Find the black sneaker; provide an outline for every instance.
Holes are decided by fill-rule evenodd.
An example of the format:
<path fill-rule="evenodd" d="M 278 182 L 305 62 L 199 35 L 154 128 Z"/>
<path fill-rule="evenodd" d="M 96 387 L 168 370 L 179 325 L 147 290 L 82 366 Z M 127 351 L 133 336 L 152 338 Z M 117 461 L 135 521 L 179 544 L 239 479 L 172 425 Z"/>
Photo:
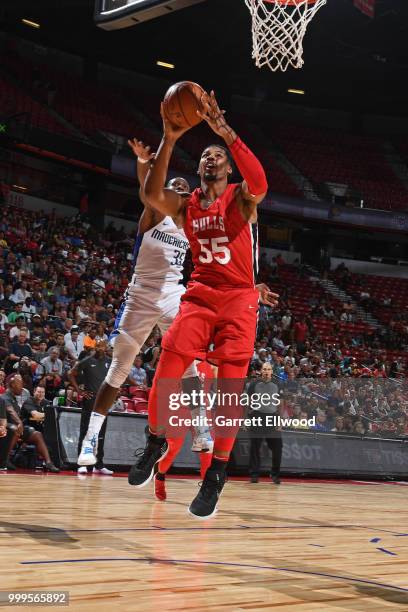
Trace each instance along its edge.
<path fill-rule="evenodd" d="M 189 508 L 189 513 L 195 517 L 201 519 L 206 519 L 212 517 L 216 512 L 218 501 L 223 489 L 226 479 L 225 472 L 212 469 L 208 469 L 205 478 L 201 485 L 200 491 L 192 502 Z"/>
<path fill-rule="evenodd" d="M 149 434 L 145 449 L 138 449 L 135 454 L 139 458 L 135 464 L 130 470 L 128 477 L 129 484 L 138 487 L 142 487 L 149 483 L 153 476 L 155 464 L 161 460 L 168 453 L 168 444 L 164 437 L 159 437 Z"/>
<path fill-rule="evenodd" d="M 258 477 L 256 476 L 251 476 L 250 482 L 253 483 L 258 483 Z"/>
<path fill-rule="evenodd" d="M 277 475 L 272 475 L 271 478 L 272 478 L 272 482 L 275 484 L 280 485 L 281 483 L 280 477 Z"/>

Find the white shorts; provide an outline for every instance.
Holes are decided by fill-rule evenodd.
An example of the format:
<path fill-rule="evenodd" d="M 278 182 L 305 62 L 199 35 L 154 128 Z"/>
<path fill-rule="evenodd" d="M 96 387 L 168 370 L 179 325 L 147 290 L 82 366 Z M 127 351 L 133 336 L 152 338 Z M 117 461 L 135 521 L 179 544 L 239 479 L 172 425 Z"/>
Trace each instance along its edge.
<path fill-rule="evenodd" d="M 170 283 L 159 288 L 155 288 L 144 285 L 130 284 L 126 292 L 124 300 L 118 313 L 110 340 L 113 346 L 113 359 L 105 380 L 111 387 L 118 388 L 125 382 L 135 359 L 153 329 L 157 324 L 162 334 L 167 331 L 177 314 L 179 309 L 181 297 L 187 289 L 181 284 Z M 198 376 L 196 365 L 192 363 L 186 371 L 183 378 Z"/>

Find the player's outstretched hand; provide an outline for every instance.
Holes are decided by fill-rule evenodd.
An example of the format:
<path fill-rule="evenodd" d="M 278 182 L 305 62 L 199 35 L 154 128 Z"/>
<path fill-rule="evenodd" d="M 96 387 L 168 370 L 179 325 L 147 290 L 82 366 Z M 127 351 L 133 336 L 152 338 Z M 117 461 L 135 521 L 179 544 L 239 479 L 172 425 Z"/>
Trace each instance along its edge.
<path fill-rule="evenodd" d="M 149 161 L 155 157 L 155 153 L 150 151 L 150 146 L 145 145 L 142 141 L 139 141 L 135 138 L 134 138 L 127 141 L 132 150 L 135 156 L 139 158 L 143 161 Z"/>
<path fill-rule="evenodd" d="M 257 285 L 256 284 L 256 288 L 259 292 L 259 298 L 261 303 L 268 306 L 273 307 L 277 307 L 279 300 L 279 294 L 273 293 L 265 283 L 261 283 Z"/>
<path fill-rule="evenodd" d="M 162 101 L 160 112 L 163 122 L 163 129 L 164 137 L 168 140 L 172 142 L 176 142 L 182 135 L 190 129 L 190 127 L 185 127 L 185 128 L 177 126 L 171 123 L 166 116 L 164 110 L 164 105 Z"/>
<path fill-rule="evenodd" d="M 205 120 L 214 132 L 225 140 L 231 139 L 231 135 L 234 135 L 232 128 L 227 123 L 225 117 L 225 111 L 220 109 L 217 100 L 216 100 L 214 91 L 210 91 L 212 92 L 209 94 L 205 92 L 200 100 L 204 111 L 197 111 L 198 116 L 202 119 Z"/>

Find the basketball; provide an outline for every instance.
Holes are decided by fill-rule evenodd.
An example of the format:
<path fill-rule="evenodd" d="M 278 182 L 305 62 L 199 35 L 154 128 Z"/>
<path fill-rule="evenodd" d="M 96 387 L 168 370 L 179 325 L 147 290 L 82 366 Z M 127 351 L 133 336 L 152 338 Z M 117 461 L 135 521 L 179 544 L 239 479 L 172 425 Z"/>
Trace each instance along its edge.
<path fill-rule="evenodd" d="M 201 122 L 201 118 L 197 114 L 196 110 L 202 110 L 201 97 L 205 93 L 202 87 L 196 83 L 188 81 L 184 81 L 175 84 L 170 87 L 166 93 L 164 100 L 164 111 L 167 118 L 172 124 L 182 128 L 193 127 Z"/>

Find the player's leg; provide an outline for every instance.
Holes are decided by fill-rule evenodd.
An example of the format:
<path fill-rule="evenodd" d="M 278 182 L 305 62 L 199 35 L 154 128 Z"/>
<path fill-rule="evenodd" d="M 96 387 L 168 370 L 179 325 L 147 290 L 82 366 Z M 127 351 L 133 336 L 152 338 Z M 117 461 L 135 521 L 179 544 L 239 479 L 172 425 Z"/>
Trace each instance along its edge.
<path fill-rule="evenodd" d="M 208 415 L 205 403 L 199 399 L 198 402 L 190 406 L 190 417 L 197 420 L 198 424 L 193 426 L 193 436 L 191 449 L 193 452 L 206 453 L 211 453 L 213 448 L 213 441 L 207 419 Z M 203 389 L 201 382 L 199 378 L 196 363 L 194 361 L 187 369 L 182 378 L 182 388 L 183 392 L 188 394 L 193 398 L 193 392 L 195 392 L 195 397 L 200 398 L 200 393 Z"/>
<path fill-rule="evenodd" d="M 128 479 L 129 483 L 135 486 L 141 487 L 148 483 L 152 477 L 155 465 L 167 451 L 168 447 L 164 436 L 168 426 L 170 393 L 179 392 L 179 382 L 187 368 L 195 358 L 204 359 L 213 333 L 214 310 L 206 297 L 205 288 L 194 288 L 184 294 L 179 311 L 172 325 L 163 338 L 162 343 L 162 353 L 149 397 L 149 424 L 150 432 L 145 449 L 135 465 L 131 468 Z M 159 398 L 164 411 L 159 412 Z"/>
<path fill-rule="evenodd" d="M 135 358 L 156 323 L 158 318 L 157 307 L 152 301 L 151 295 L 144 289 L 140 288 L 138 293 L 130 293 L 122 305 L 115 323 L 115 329 L 112 335 L 113 351 L 112 361 L 106 377 L 97 394 L 86 433 L 81 446 L 78 462 L 80 466 L 96 465 L 97 460 L 96 456 L 97 450 L 98 438 L 107 415 L 108 411 L 116 399 L 119 390 L 129 373 Z"/>
<path fill-rule="evenodd" d="M 93 469 L 93 473 L 97 473 L 105 475 L 112 475 L 114 472 L 105 467 L 104 462 L 104 446 L 107 424 L 107 419 L 105 419 L 101 428 L 98 436 L 96 457 L 97 459 L 96 463 Z"/>
<path fill-rule="evenodd" d="M 98 433 L 96 436 L 91 447 L 87 440 L 85 444 L 84 443 L 87 438 L 90 427 L 90 422 L 92 414 L 93 403 L 94 405 L 93 399 L 85 399 L 82 403 L 78 444 L 78 465 L 80 466 L 78 470 L 79 473 L 87 473 L 86 465 L 92 465 L 94 464 L 80 463 L 82 453 L 82 449 L 90 447 L 90 452 L 87 452 L 87 458 L 92 457 L 92 461 L 96 462 L 93 458 L 97 451 L 98 437 Z"/>
<path fill-rule="evenodd" d="M 167 497 L 165 485 L 165 477 L 167 472 L 170 468 L 175 458 L 182 448 L 184 441 L 184 435 L 176 438 L 167 438 L 168 451 L 164 457 L 158 462 L 158 469 L 155 475 L 154 484 L 155 495 L 158 500 L 165 501 L 166 497 Z"/>
<path fill-rule="evenodd" d="M 144 487 L 151 479 L 154 472 L 154 466 L 168 453 L 168 445 L 165 437 L 169 415 L 168 409 L 169 395 L 179 392 L 179 382 L 183 374 L 192 361 L 192 357 L 188 357 L 163 349 L 149 396 L 148 414 L 149 426 L 149 434 L 145 448 L 135 464 L 131 469 L 128 476 L 128 483 L 137 487 Z"/>
<path fill-rule="evenodd" d="M 203 519 L 208 518 L 216 512 L 217 503 L 223 489 L 226 479 L 226 467 L 239 429 L 239 425 L 236 421 L 233 425 L 215 427 L 214 447 L 212 460 L 199 492 L 189 507 L 189 513 L 196 517 Z M 238 399 L 242 392 L 250 360 L 246 359 L 232 363 L 222 362 L 219 367 L 218 376 L 218 398 L 226 397 L 230 398 L 228 407 L 221 402 L 217 407 L 216 416 L 238 419 L 243 411 Z"/>
<path fill-rule="evenodd" d="M 159 321 L 158 325 L 163 335 L 167 332 L 179 312 L 181 296 L 185 293 L 185 289 L 182 285 L 178 285 L 176 291 L 173 291 L 165 298 L 163 315 Z M 213 447 L 213 442 L 209 428 L 203 424 L 194 427 L 195 432 L 193 437 L 192 448 L 193 452 L 210 452 Z M 192 392 L 196 392 L 196 397 L 198 397 L 202 388 L 197 369 L 196 361 L 194 361 L 188 367 L 184 373 L 182 379 L 182 384 L 183 392 L 188 394 L 193 397 Z M 200 404 L 196 406 L 190 406 L 192 418 L 197 417 L 205 423 L 206 411 L 206 407 Z"/>
<path fill-rule="evenodd" d="M 204 480 L 206 473 L 210 466 L 212 461 L 212 454 L 211 452 L 203 453 L 205 452 L 201 453 L 200 453 L 199 457 L 200 461 L 200 476 L 202 480 Z"/>
<path fill-rule="evenodd" d="M 154 479 L 155 497 L 161 501 L 165 501 L 167 496 L 166 492 L 165 481 L 166 474 L 172 465 L 175 459 L 182 447 L 189 428 L 185 427 L 184 432 L 177 437 L 167 437 L 168 451 L 166 455 L 159 461 Z M 200 464 L 200 477 L 204 479 L 207 470 L 211 464 L 212 456 L 212 452 L 202 452 L 199 454 Z M 191 412 L 186 410 L 183 416 L 191 418 Z M 195 430 L 192 426 L 190 430 L 193 436 L 195 435 Z"/>

